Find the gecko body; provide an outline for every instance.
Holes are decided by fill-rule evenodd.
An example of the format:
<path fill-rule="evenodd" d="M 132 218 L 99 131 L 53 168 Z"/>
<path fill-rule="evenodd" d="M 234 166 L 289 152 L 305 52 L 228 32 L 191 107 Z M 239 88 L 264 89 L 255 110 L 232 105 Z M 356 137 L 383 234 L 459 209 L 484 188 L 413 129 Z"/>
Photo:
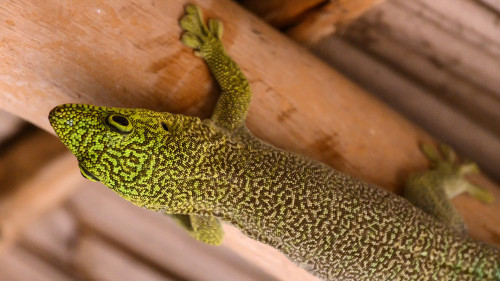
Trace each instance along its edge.
<path fill-rule="evenodd" d="M 54 108 L 49 115 L 50 122 L 59 137 L 78 159 L 82 174 L 88 179 L 101 182 L 135 205 L 171 215 L 197 239 L 212 244 L 220 244 L 223 235 L 219 220 L 233 224 L 248 236 L 278 249 L 292 260 L 312 273 L 327 280 L 500 280 L 500 251 L 496 248 L 470 239 L 416 207 L 405 199 L 341 173 L 321 163 L 297 154 L 281 150 L 256 138 L 246 129 L 244 122 L 251 95 L 249 84 L 237 66 L 225 52 L 221 44 L 222 24 L 212 19 L 205 27 L 199 7 L 188 5 L 180 26 L 185 30 L 182 41 L 205 60 L 221 87 L 222 93 L 211 118 L 204 120 L 177 114 L 139 109 L 128 109 L 76 104 L 66 104 Z"/>

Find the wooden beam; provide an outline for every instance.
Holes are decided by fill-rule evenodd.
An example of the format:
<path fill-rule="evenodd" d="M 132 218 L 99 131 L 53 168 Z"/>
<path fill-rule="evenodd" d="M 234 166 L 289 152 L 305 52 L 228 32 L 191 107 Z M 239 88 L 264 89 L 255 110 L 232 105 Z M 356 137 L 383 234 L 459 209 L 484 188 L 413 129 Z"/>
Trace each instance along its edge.
<path fill-rule="evenodd" d="M 125 253 L 114 247 L 97 236 L 93 235 L 86 235 L 79 239 L 75 255 L 73 258 L 74 265 L 79 271 L 83 272 L 86 280 L 114 281 L 112 280 L 135 281 L 140 280 L 143 281 L 171 281 L 180 280 L 165 275 L 158 272 L 144 264 L 139 260 Z"/>
<path fill-rule="evenodd" d="M 245 7 L 275 27 L 283 30 L 292 38 L 298 42 L 305 45 L 311 45 L 317 42 L 321 39 L 337 31 L 338 28 L 349 23 L 380 3 L 384 2 L 384 0 L 339 0 L 335 1 L 313 0 L 282 0 L 260 1 L 245 0 L 241 2 Z"/>
<path fill-rule="evenodd" d="M 0 11 L 0 16 L 8 20 L 0 22 L 0 33 L 3 39 L 0 49 L 1 62 L 0 69 L 0 107 L 22 117 L 51 132 L 47 117 L 49 110 L 58 104 L 74 102 L 126 107 L 139 107 L 208 117 L 217 97 L 217 88 L 202 61 L 179 42 L 180 29 L 177 22 L 183 11 L 184 1 L 155 2 L 140 0 L 128 0 L 103 2 L 74 0 L 63 4 L 54 0 L 45 1 L 24 0 L 7 3 Z M 221 18 L 226 28 L 224 40 L 228 50 L 249 78 L 254 93 L 247 124 L 256 135 L 282 148 L 309 155 L 352 175 L 393 190 L 401 186 L 407 174 L 425 168 L 426 161 L 418 149 L 418 142 L 431 141 L 428 136 L 284 36 L 252 17 L 245 11 L 229 1 L 200 2 L 201 7 L 209 8 L 207 15 Z M 54 16 L 54 10 L 60 11 Z"/>
<path fill-rule="evenodd" d="M 17 281 L 33 280 L 42 281 L 52 281 L 56 280 L 61 281 L 79 281 L 79 279 L 67 275 L 60 271 L 59 270 L 25 249 L 18 247 L 10 248 L 6 254 L 0 254 L 0 280 Z"/>
<path fill-rule="evenodd" d="M 2 200 L 2 205 L 0 209 L 0 252 L 3 251 L 15 241 L 23 230 L 42 215 L 54 208 L 63 200 L 67 198 L 74 190 L 78 182 L 83 181 L 78 169 L 75 157 L 68 153 L 53 161 L 48 163 L 36 176 L 27 181 L 8 196 Z"/>
<path fill-rule="evenodd" d="M 38 220 L 27 227 L 18 240 L 15 247 L 21 247 L 53 266 L 58 270 L 76 280 L 96 280 L 82 277 L 83 270 L 78 269 L 74 264 L 73 259 L 75 255 L 75 249 L 78 244 L 78 239 L 83 235 L 82 230 L 77 219 L 71 211 L 65 208 L 66 203 L 47 214 L 39 218 Z M 9 256 L 9 250 L 2 255 Z M 23 276 L 23 272 L 18 272 L 18 276 Z M 74 196 L 79 196 L 77 191 Z M 24 280 L 28 279 L 24 276 Z"/>
<path fill-rule="evenodd" d="M 14 137 L 10 139 L 0 147 L 0 201 L 6 196 L 17 191 L 18 188 L 34 177 L 44 168 L 52 164 L 52 160 L 68 151 L 61 142 L 54 136 L 31 125 L 28 125 Z"/>
<path fill-rule="evenodd" d="M 316 8 L 326 2 L 325 0 L 270 0 L 266 1 L 254 0 L 240 0 L 241 5 L 267 22 L 277 28 L 280 29 L 295 25 L 305 13 Z"/>
<path fill-rule="evenodd" d="M 477 0 L 486 7 L 492 10 L 493 11 L 497 11 L 495 12 L 500 13 L 500 0 Z"/>

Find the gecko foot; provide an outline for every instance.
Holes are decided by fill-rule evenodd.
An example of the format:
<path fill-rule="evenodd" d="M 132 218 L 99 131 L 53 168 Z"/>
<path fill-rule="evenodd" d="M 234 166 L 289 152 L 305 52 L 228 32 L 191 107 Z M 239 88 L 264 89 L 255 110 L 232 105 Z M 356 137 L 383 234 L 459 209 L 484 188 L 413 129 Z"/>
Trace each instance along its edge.
<path fill-rule="evenodd" d="M 463 192 L 467 192 L 472 196 L 481 201 L 486 203 L 490 203 L 493 201 L 493 197 L 488 191 L 469 182 L 465 177 L 470 174 L 476 174 L 480 172 L 479 168 L 474 162 L 466 161 L 463 163 L 459 163 L 455 151 L 449 146 L 441 143 L 437 152 L 430 144 L 425 144 L 420 148 L 430 161 L 433 169 L 442 171 L 445 174 L 455 174 L 453 184 L 448 184 L 443 187 L 444 188 L 448 198 L 452 198 L 457 195 Z"/>
<path fill-rule="evenodd" d="M 208 22 L 208 26 L 204 23 L 201 9 L 195 5 L 190 4 L 185 7 L 185 14 L 181 19 L 179 23 L 184 32 L 181 38 L 182 43 L 187 46 L 194 49 L 197 56 L 203 57 L 214 49 L 221 47 L 221 39 L 223 31 L 223 25 L 218 19 L 210 19 Z"/>

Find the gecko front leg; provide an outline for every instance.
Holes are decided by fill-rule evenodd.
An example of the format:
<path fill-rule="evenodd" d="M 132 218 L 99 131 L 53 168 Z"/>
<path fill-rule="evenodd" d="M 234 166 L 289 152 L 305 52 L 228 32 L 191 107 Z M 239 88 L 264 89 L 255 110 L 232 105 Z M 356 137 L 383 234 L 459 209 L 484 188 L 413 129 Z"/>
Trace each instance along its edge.
<path fill-rule="evenodd" d="M 208 22 L 208 26 L 204 24 L 201 9 L 194 5 L 187 5 L 185 8 L 186 15 L 181 19 L 180 24 L 181 28 L 185 31 L 182 36 L 181 40 L 183 44 L 194 49 L 196 55 L 203 58 L 222 90 L 221 95 L 214 110 L 211 120 L 218 126 L 233 132 L 237 129 L 243 126 L 251 98 L 251 91 L 250 86 L 246 78 L 238 66 L 227 54 L 224 49 L 221 39 L 223 28 L 222 24 L 219 20 L 211 19 Z"/>
<path fill-rule="evenodd" d="M 225 129 L 233 132 L 245 125 L 244 121 L 250 101 L 251 93 L 248 81 L 237 65 L 225 52 L 221 39 L 223 31 L 223 27 L 220 21 L 214 19 L 208 20 L 208 26 L 204 24 L 202 13 L 200 8 L 194 5 L 187 5 L 185 8 L 185 14 L 180 21 L 180 25 L 184 32 L 181 40 L 183 44 L 194 49 L 196 55 L 203 58 L 222 89 L 222 93 L 219 99 L 211 119 L 216 125 Z M 216 218 L 211 216 L 183 215 L 171 215 L 174 220 L 188 231 L 191 236 L 200 241 L 213 245 L 217 245 L 221 243 L 224 235 L 220 221 Z"/>

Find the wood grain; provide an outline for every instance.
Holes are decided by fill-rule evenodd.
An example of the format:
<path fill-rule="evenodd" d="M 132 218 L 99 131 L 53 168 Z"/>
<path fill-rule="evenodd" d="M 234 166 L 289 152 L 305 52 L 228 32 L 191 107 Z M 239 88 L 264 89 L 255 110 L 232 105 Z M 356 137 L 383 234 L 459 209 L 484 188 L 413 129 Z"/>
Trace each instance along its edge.
<path fill-rule="evenodd" d="M 500 125 L 500 85 L 497 78 L 500 74 L 500 31 L 498 27 L 497 12 L 485 6 L 478 1 L 460 0 L 420 0 L 416 1 L 394 0 L 385 3 L 372 10 L 350 25 L 336 36 L 332 36 L 318 43 L 312 48 L 318 56 L 408 117 L 438 138 L 450 144 L 467 157 L 475 160 L 487 174 L 500 181 Z"/>
<path fill-rule="evenodd" d="M 485 166 L 482 170 L 496 170 L 498 158 L 489 156 L 499 154 L 500 140 L 490 132 L 479 126 L 453 108 L 431 95 L 415 83 L 388 66 L 380 63 L 377 59 L 362 52 L 357 48 L 338 38 L 330 38 L 322 43 L 329 43 L 315 49 L 317 53 L 327 59 L 339 69 L 363 82 L 365 86 L 377 93 L 379 97 L 395 108 L 399 109 L 416 122 L 429 129 L 433 135 L 440 135 L 442 141 L 450 144 L 454 147 L 466 147 L 465 151 L 471 156 L 478 157 Z M 482 176 L 480 185 L 486 188 L 495 195 L 495 202 L 490 205 L 483 204 L 465 195 L 455 199 L 455 203 L 469 226 L 471 236 L 477 239 L 500 245 L 500 197 L 498 183 L 494 183 Z M 336 49 L 335 56 L 328 50 Z"/>

